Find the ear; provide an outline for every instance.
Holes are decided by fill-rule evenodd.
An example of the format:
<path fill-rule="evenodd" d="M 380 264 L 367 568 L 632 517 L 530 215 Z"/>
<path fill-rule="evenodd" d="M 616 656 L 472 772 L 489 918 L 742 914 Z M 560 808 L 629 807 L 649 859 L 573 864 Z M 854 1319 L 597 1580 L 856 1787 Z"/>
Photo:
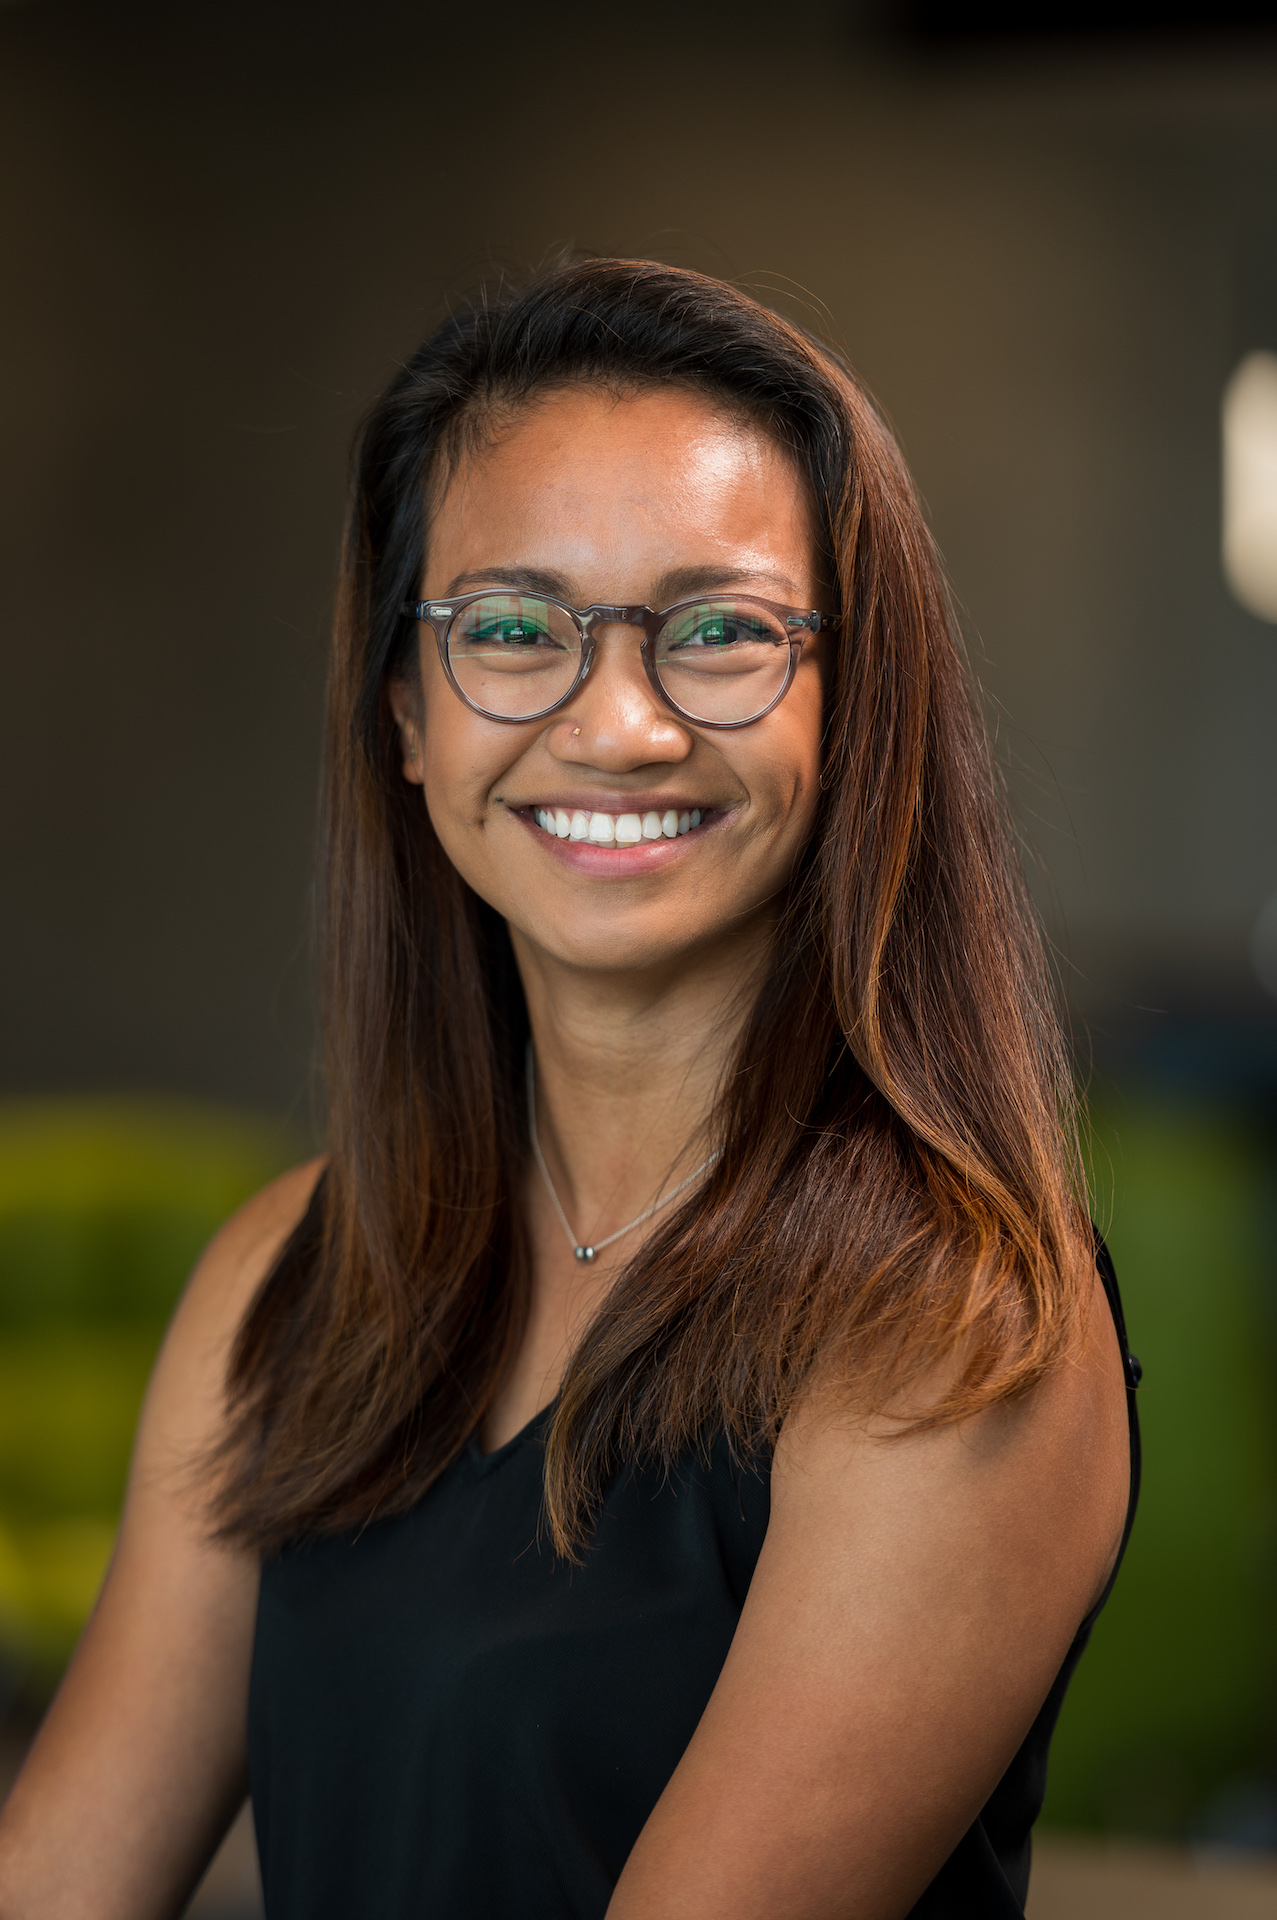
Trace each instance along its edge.
<path fill-rule="evenodd" d="M 404 677 L 396 676 L 390 680 L 387 691 L 390 707 L 399 733 L 403 758 L 402 771 L 405 779 L 415 784 L 423 785 L 421 701 L 420 688 Z"/>

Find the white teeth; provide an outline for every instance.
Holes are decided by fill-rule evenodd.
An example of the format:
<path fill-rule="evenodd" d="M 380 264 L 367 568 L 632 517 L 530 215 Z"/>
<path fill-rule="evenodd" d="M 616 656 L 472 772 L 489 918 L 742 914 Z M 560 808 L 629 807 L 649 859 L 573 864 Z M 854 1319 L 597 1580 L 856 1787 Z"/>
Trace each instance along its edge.
<path fill-rule="evenodd" d="M 613 815 L 607 812 L 533 807 L 533 819 L 542 830 L 559 839 L 591 843 L 602 846 L 628 846 L 682 836 L 700 825 L 705 811 L 699 808 L 680 812 L 670 807 L 662 814 L 652 810 L 641 815 L 636 812 Z"/>

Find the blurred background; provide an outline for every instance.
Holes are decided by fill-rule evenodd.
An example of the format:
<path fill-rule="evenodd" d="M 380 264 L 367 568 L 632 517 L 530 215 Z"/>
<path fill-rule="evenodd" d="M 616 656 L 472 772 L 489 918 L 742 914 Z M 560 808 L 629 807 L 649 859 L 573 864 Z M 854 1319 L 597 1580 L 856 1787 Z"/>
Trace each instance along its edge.
<path fill-rule="evenodd" d="M 12 0 L 0 10 L 0 1326 L 0 1733 L 16 1758 L 83 1620 L 109 1550 L 139 1396 L 164 1321 L 191 1261 L 220 1218 L 316 1138 L 309 874 L 325 647 L 350 435 L 363 409 L 451 299 L 568 243 L 692 265 L 730 278 L 842 346 L 896 422 L 948 565 L 992 718 L 1092 1105 L 1095 1209 L 1114 1249 L 1144 1380 L 1145 1496 L 1126 1569 L 1064 1710 L 1044 1820 L 1059 1869 L 1031 1912 L 1100 1912 L 1092 1864 L 1148 1872 L 1115 1912 L 1240 1913 L 1277 1845 L 1277 6 L 858 6 L 851 0 L 650 0 L 640 9 L 224 0 L 213 7 Z M 242 1899 L 229 1880 L 203 1911 Z"/>

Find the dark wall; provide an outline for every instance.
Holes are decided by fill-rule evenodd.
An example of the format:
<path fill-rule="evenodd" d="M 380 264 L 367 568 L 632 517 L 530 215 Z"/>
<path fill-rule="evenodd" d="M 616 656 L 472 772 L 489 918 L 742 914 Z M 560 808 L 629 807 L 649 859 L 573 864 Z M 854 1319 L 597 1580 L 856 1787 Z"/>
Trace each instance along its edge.
<path fill-rule="evenodd" d="M 948 559 L 1013 773 L 1021 819 L 1049 870 L 1043 907 L 1076 961 L 1079 1002 L 1128 1008 L 1150 985 L 1218 1006 L 1250 1003 L 1245 941 L 1258 906 L 1275 888 L 1277 634 L 1231 605 L 1217 570 L 1218 404 L 1237 340 L 1236 266 L 1277 201 L 1277 56 L 1070 55 L 943 63 L 858 39 L 838 8 L 653 7 L 622 37 L 603 10 L 455 14 L 378 0 L 357 7 L 80 8 L 48 0 L 0 10 L 0 203 L 4 256 L 0 367 L 0 1088 L 157 1087 L 304 1111 L 311 1042 L 307 908 L 324 643 L 349 437 L 359 412 L 452 293 L 563 242 L 663 257 L 734 276 L 839 339 L 897 420 Z"/>

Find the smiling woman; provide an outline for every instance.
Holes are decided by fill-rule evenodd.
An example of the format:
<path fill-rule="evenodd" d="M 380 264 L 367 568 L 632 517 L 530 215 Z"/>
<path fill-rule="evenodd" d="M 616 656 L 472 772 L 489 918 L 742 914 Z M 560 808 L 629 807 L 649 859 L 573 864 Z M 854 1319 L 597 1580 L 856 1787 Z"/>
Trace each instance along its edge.
<path fill-rule="evenodd" d="M 936 559 L 898 450 L 863 387 L 829 350 L 724 284 L 641 261 L 566 266 L 451 318 L 405 367 L 367 420 L 357 462 L 330 683 L 324 910 L 330 1153 L 251 1202 L 209 1248 L 168 1337 L 145 1411 L 119 1550 L 87 1637 L 0 1828 L 0 1916 L 172 1914 L 250 1785 L 271 1920 L 448 1915 L 451 1920 L 824 1920 L 1019 1914 L 1054 1715 L 1120 1557 L 1136 1493 L 1133 1380 L 1112 1273 L 1089 1228 L 1076 1169 L 1068 1069 Z"/>

